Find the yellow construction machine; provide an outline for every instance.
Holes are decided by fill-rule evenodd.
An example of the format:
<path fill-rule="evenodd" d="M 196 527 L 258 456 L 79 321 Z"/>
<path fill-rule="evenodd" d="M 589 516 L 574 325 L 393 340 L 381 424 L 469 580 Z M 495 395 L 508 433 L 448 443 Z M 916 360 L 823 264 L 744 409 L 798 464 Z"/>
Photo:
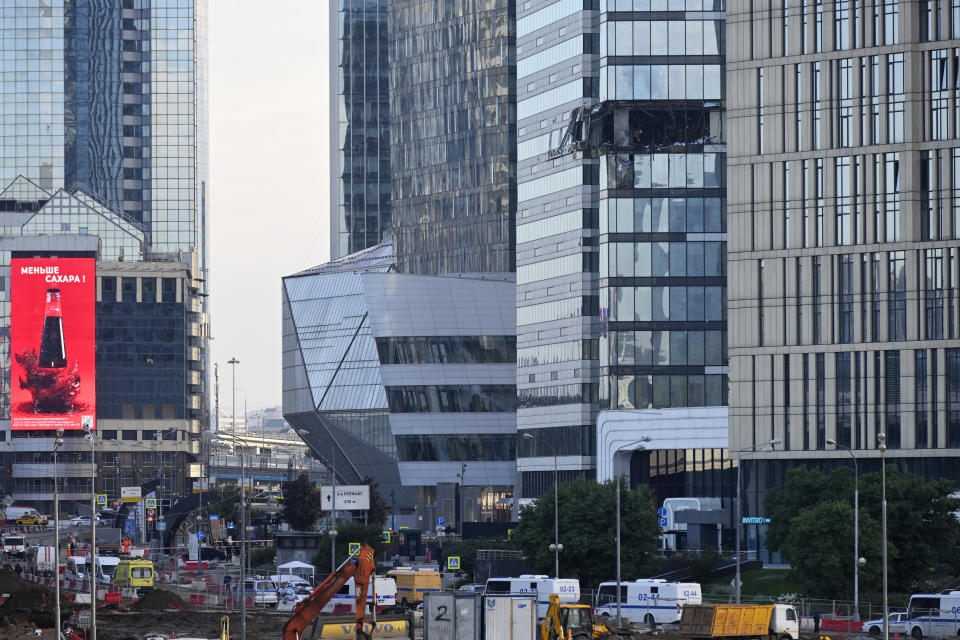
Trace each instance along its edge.
<path fill-rule="evenodd" d="M 593 618 L 591 606 L 579 604 L 560 604 L 558 594 L 551 594 L 549 598 L 549 608 L 540 628 L 539 640 L 632 640 L 637 637 L 634 632 L 626 629 L 618 630 L 611 629 L 602 622 Z"/>

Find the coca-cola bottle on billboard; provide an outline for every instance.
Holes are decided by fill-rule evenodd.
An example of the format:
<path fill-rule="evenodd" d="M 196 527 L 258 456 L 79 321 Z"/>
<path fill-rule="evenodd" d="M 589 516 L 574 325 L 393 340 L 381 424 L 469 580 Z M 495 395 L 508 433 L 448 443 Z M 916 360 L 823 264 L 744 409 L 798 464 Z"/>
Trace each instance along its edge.
<path fill-rule="evenodd" d="M 47 289 L 46 294 L 45 315 L 38 361 L 38 366 L 45 368 L 65 368 L 67 363 L 63 335 L 61 296 L 61 291 L 57 289 Z"/>

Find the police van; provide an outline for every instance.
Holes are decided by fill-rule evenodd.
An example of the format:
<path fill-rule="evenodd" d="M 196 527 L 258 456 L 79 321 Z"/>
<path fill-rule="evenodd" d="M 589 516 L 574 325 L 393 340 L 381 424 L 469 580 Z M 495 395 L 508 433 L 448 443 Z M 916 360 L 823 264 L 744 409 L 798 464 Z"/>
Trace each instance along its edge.
<path fill-rule="evenodd" d="M 907 611 L 906 632 L 915 638 L 926 636 L 931 637 L 955 637 L 960 635 L 960 591 L 950 591 L 945 593 L 933 594 L 915 594 L 910 597 Z"/>
<path fill-rule="evenodd" d="M 577 604 L 580 599 L 580 585 L 578 579 L 563 579 L 551 578 L 545 575 L 522 575 L 516 578 L 504 577 L 489 578 L 485 584 L 484 595 L 507 595 L 515 597 L 526 597 L 535 596 L 537 604 L 537 618 L 541 619 L 546 617 L 549 606 L 549 595 L 558 594 L 560 604 Z"/>
<path fill-rule="evenodd" d="M 702 600 L 701 586 L 697 583 L 668 582 L 662 579 L 640 579 L 631 582 L 621 581 L 620 592 L 620 603 L 621 615 L 624 620 L 632 622 L 644 622 L 648 624 L 666 624 L 678 622 L 681 617 L 683 606 L 687 604 L 701 604 Z M 617 612 L 617 581 L 607 581 L 599 585 L 595 614 L 599 616 L 608 615 L 615 618 Z"/>
<path fill-rule="evenodd" d="M 351 577 L 322 609 L 322 613 L 331 613 L 338 614 L 355 613 L 356 595 L 355 579 Z M 392 578 L 376 575 L 374 586 L 375 586 L 378 612 L 384 607 L 396 605 L 397 590 L 396 581 Z M 372 591 L 368 586 L 367 599 L 368 611 L 373 601 Z"/>

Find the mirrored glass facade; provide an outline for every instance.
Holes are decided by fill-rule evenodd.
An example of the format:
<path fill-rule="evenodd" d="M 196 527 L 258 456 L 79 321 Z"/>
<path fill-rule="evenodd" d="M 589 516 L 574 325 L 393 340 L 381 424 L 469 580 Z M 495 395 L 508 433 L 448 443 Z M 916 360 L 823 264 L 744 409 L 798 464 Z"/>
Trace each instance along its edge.
<path fill-rule="evenodd" d="M 331 185 L 331 258 L 338 258 L 378 244 L 389 236 L 391 223 L 390 120 L 388 30 L 388 0 L 331 0 L 331 26 L 336 55 L 332 57 L 331 89 L 336 101 L 331 104 L 334 146 L 332 162 L 333 178 Z"/>
<path fill-rule="evenodd" d="M 511 274 L 460 274 L 425 276 L 397 273 L 392 263 L 392 246 L 386 243 L 284 278 L 283 416 L 298 429 L 305 430 L 304 438 L 344 482 L 357 483 L 367 474 L 377 479 L 386 495 L 395 494 L 398 514 L 415 512 L 431 523 L 440 514 L 455 520 L 451 505 L 437 503 L 436 494 L 460 484 L 461 462 L 469 466 L 465 481 L 467 487 L 494 487 L 508 497 L 514 480 L 516 424 L 514 280 Z"/>
<path fill-rule="evenodd" d="M 514 215 L 516 207 L 516 121 L 515 0 L 389 0 L 390 30 L 390 79 L 393 233 L 398 269 L 408 273 L 503 272 L 514 270 Z"/>
<path fill-rule="evenodd" d="M 594 475 L 596 448 L 594 427 L 599 410 L 718 406 L 727 402 L 726 301 L 726 150 L 721 105 L 724 95 L 724 7 L 722 1 L 659 0 L 543 0 L 518 7 L 517 58 L 518 76 L 518 428 L 534 436 L 534 446 L 522 449 L 517 463 L 521 496 L 536 497 L 548 468 L 551 439 L 537 437 L 537 432 L 564 434 L 562 467 L 571 475 Z"/>

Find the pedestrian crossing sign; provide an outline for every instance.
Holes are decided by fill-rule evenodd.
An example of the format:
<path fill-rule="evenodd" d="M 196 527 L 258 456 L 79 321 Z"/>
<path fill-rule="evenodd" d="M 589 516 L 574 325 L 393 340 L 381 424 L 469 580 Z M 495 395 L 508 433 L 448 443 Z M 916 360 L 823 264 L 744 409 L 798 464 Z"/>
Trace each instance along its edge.
<path fill-rule="evenodd" d="M 100 506 L 105 506 L 107 503 L 107 495 L 105 494 L 98 494 L 96 498 L 96 504 Z"/>
<path fill-rule="evenodd" d="M 449 571 L 456 570 L 460 570 L 460 556 L 449 556 L 447 559 L 447 568 Z"/>
<path fill-rule="evenodd" d="M 156 498 L 146 498 L 145 502 L 146 502 L 145 508 L 148 509 L 156 509 Z"/>
<path fill-rule="evenodd" d="M 348 544 L 348 552 L 351 556 L 359 553 L 361 546 L 360 542 L 352 542 Z"/>

